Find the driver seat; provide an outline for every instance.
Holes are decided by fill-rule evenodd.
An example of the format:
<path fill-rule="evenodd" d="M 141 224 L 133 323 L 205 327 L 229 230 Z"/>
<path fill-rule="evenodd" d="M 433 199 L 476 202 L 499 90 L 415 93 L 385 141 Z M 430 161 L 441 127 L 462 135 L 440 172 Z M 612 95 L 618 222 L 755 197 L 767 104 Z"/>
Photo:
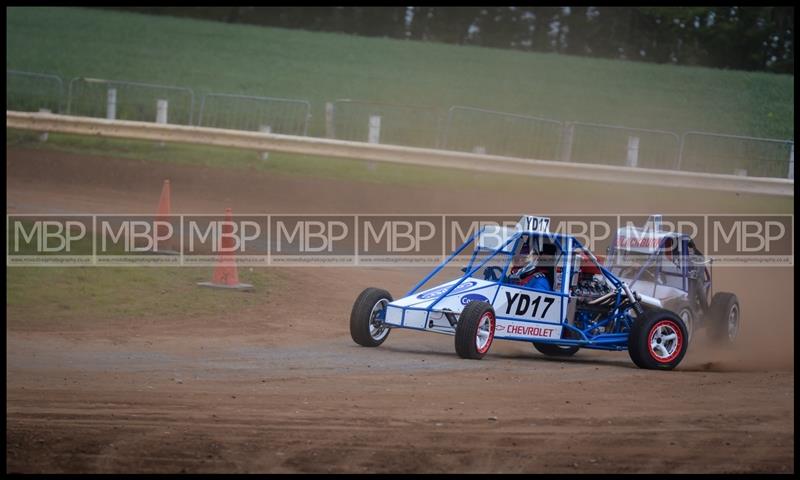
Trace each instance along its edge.
<path fill-rule="evenodd" d="M 545 275 L 552 289 L 555 284 L 555 261 L 557 250 L 556 244 L 548 243 L 542 246 L 541 259 L 540 257 L 541 270 Z"/>

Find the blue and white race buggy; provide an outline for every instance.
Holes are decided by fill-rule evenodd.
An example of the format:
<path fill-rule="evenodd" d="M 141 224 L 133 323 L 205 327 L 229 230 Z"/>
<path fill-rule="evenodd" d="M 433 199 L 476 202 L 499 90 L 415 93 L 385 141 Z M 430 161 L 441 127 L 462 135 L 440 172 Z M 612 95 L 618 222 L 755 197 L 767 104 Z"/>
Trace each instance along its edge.
<path fill-rule="evenodd" d="M 392 328 L 404 328 L 454 335 L 456 352 L 461 358 L 480 359 L 488 352 L 494 338 L 530 342 L 541 353 L 552 356 L 569 356 L 584 348 L 607 350 L 627 350 L 636 366 L 649 369 L 672 369 L 680 363 L 688 348 L 690 332 L 679 314 L 667 308 L 657 297 L 634 291 L 609 268 L 600 264 L 595 256 L 574 237 L 549 231 L 550 218 L 525 215 L 514 228 L 490 225 L 481 228 L 402 298 L 394 301 L 389 291 L 368 287 L 357 298 L 352 309 L 350 321 L 351 336 L 358 345 L 375 348 L 384 342 Z M 464 259 L 470 245 L 474 247 L 459 278 L 420 292 L 418 290 L 443 269 L 459 265 L 458 258 Z M 738 323 L 738 300 L 735 304 Z"/>

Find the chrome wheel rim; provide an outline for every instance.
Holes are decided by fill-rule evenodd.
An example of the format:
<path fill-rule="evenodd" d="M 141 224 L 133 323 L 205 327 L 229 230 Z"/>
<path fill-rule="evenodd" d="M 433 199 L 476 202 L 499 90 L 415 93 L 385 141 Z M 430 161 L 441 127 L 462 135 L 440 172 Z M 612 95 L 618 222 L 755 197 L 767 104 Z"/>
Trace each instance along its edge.
<path fill-rule="evenodd" d="M 728 334 L 729 340 L 733 341 L 736 337 L 738 333 L 739 325 L 739 310 L 738 305 L 734 304 L 729 313 L 728 320 Z"/>
<path fill-rule="evenodd" d="M 491 312 L 486 312 L 479 321 L 475 341 L 477 350 L 482 353 L 488 350 L 493 337 L 494 329 L 494 317 Z"/>
<path fill-rule="evenodd" d="M 388 335 L 389 330 L 382 321 L 378 321 L 377 317 L 379 313 L 385 309 L 389 299 L 380 299 L 373 307 L 370 314 L 369 328 L 372 339 L 376 341 L 380 341 Z"/>

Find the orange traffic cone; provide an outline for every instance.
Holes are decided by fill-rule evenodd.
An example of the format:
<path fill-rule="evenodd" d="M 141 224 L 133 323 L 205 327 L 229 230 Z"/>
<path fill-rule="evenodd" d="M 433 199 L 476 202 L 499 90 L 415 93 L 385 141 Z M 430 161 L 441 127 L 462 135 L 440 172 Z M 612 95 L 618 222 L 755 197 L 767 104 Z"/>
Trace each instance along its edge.
<path fill-rule="evenodd" d="M 222 226 L 222 233 L 220 245 L 220 251 L 216 265 L 213 273 L 212 282 L 201 282 L 197 285 L 206 287 L 242 290 L 253 290 L 253 285 L 239 282 L 238 273 L 234 252 L 234 239 L 229 235 L 233 232 L 232 217 L 232 210 L 227 208 L 225 214 L 225 222 Z"/>
<path fill-rule="evenodd" d="M 170 197 L 171 192 L 169 179 L 164 179 L 163 185 L 158 207 L 157 214 L 157 218 L 169 217 L 170 213 L 170 206 L 171 202 Z"/>
<path fill-rule="evenodd" d="M 172 223 L 171 210 L 171 195 L 170 180 L 166 179 L 163 184 L 162 190 L 157 210 L 155 220 L 159 222 L 164 222 L 156 225 L 155 233 L 159 239 L 156 244 L 155 253 L 171 255 L 180 254 L 177 250 L 175 240 L 176 236 L 175 231 L 175 227 L 173 224 L 173 234 L 166 238 L 169 233 L 168 227 L 165 223 Z"/>

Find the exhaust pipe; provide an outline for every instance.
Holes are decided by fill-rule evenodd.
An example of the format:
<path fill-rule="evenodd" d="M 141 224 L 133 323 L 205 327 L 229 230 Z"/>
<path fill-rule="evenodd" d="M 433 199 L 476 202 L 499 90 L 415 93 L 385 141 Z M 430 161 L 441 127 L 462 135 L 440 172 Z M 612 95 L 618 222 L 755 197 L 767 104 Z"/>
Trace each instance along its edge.
<path fill-rule="evenodd" d="M 587 301 L 587 305 L 596 305 L 602 303 L 610 298 L 616 294 L 615 290 L 610 292 L 602 296 L 588 302 Z"/>

